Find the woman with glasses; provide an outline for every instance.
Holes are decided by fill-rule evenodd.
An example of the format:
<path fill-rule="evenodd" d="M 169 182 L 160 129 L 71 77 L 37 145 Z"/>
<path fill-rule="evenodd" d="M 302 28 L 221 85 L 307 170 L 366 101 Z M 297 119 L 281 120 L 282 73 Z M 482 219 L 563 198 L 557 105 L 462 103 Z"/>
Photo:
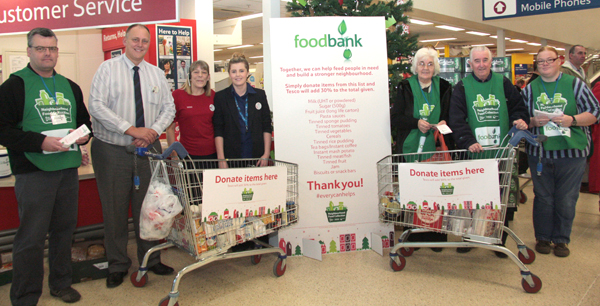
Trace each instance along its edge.
<path fill-rule="evenodd" d="M 538 253 L 549 254 L 554 248 L 554 256 L 567 257 L 570 253 L 568 246 L 575 213 L 575 206 L 579 196 L 579 191 L 587 157 L 590 152 L 590 126 L 598 121 L 600 114 L 598 102 L 584 82 L 577 78 L 560 72 L 561 63 L 554 48 L 546 46 L 539 49 L 537 56 L 537 64 L 540 77 L 529 83 L 522 93 L 531 117 L 530 129 L 533 134 L 547 136 L 547 140 L 539 147 L 527 145 L 528 160 L 532 175 L 534 190 L 533 220 L 535 236 L 537 241 L 535 249 Z"/>
<path fill-rule="evenodd" d="M 440 69 L 437 51 L 429 47 L 425 47 L 418 50 L 413 58 L 411 70 L 414 75 L 400 82 L 397 89 L 397 98 L 391 110 L 391 125 L 396 134 L 395 140 L 396 144 L 396 153 L 401 154 L 436 151 L 436 142 L 434 138 L 434 130 L 436 125 L 445 125 L 448 118 L 450 99 L 452 92 L 451 84 L 438 76 Z M 447 235 L 432 232 L 409 235 L 409 241 L 447 241 Z M 454 146 L 452 136 L 443 138 L 450 149 Z M 432 248 L 435 252 L 440 252 L 442 248 Z"/>

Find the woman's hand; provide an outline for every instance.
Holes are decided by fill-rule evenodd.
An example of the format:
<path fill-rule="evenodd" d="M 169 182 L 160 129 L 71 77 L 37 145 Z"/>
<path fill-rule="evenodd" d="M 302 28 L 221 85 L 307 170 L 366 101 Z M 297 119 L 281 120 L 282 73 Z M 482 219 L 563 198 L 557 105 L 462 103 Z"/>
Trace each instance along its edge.
<path fill-rule="evenodd" d="M 531 122 L 532 126 L 536 127 L 540 127 L 544 126 L 549 122 L 549 118 L 545 116 L 540 116 L 538 117 L 533 117 L 531 118 Z"/>
<path fill-rule="evenodd" d="M 219 168 L 222 169 L 227 169 L 228 167 L 227 162 L 225 161 L 219 161 L 218 164 Z"/>
<path fill-rule="evenodd" d="M 419 118 L 418 125 L 418 129 L 423 133 L 424 133 L 428 132 L 431 128 L 432 127 L 431 124 L 424 120 L 420 119 Z"/>
<path fill-rule="evenodd" d="M 572 124 L 573 120 L 571 116 L 567 116 L 563 115 L 561 116 L 553 117 L 551 121 L 555 122 L 558 126 L 563 127 L 570 127 Z"/>
<path fill-rule="evenodd" d="M 269 155 L 265 155 L 261 156 L 256 165 L 257 167 L 261 167 L 268 166 L 269 159 Z"/>
<path fill-rule="evenodd" d="M 523 130 L 527 129 L 528 127 L 527 123 L 523 120 L 522 119 L 518 119 L 518 120 L 513 121 L 513 125 L 517 127 L 518 129 Z"/>

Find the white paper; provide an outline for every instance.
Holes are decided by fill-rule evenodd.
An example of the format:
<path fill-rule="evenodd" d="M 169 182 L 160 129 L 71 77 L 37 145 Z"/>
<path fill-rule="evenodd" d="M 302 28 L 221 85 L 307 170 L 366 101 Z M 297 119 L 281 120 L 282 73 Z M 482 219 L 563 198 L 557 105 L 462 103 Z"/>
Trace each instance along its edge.
<path fill-rule="evenodd" d="M 371 233 L 371 246 L 373 251 L 374 251 L 381 256 L 383 256 L 383 249 L 382 236 L 379 235 L 374 233 Z"/>
<path fill-rule="evenodd" d="M 87 135 L 90 134 L 90 130 L 88 129 L 86 125 L 81 125 L 80 127 L 67 135 L 60 140 L 61 143 L 63 143 L 63 147 L 67 148 L 74 144 L 77 140 L 78 139 Z"/>
<path fill-rule="evenodd" d="M 435 126 L 441 134 L 445 135 L 451 133 L 452 133 L 452 131 L 447 125 L 443 124 L 441 125 L 439 124 Z"/>
<path fill-rule="evenodd" d="M 539 117 L 544 116 L 550 119 L 564 115 L 562 111 L 557 109 L 554 113 L 544 112 L 545 111 L 534 110 L 534 117 Z"/>
<path fill-rule="evenodd" d="M 319 242 L 318 241 L 304 238 L 302 239 L 303 243 L 303 254 L 306 258 L 307 257 L 321 261 L 322 261 L 322 255 L 321 246 Z"/>

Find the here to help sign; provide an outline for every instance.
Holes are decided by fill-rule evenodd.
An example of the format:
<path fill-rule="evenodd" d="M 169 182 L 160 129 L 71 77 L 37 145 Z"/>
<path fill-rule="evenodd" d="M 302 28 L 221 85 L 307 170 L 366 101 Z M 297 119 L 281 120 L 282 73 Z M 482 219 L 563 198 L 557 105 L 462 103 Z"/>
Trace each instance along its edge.
<path fill-rule="evenodd" d="M 524 16 L 555 13 L 570 11 L 596 8 L 600 7 L 600 1 L 594 0 L 546 0 L 542 1 L 538 0 L 483 0 L 483 20 L 502 18 L 519 17 Z"/>

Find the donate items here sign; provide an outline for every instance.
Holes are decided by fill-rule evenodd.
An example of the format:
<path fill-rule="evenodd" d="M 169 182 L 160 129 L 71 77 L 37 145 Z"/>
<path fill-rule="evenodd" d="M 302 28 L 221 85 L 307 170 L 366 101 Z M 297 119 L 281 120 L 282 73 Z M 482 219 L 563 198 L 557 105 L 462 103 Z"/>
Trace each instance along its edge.
<path fill-rule="evenodd" d="M 92 28 L 107 27 L 119 25 L 128 25 L 135 23 L 178 22 L 178 0 L 48 0 L 44 1 L 32 0 L 6 1 L 0 1 L 0 34 L 10 34 L 25 33 L 36 27 L 44 27 L 56 30 L 61 30 L 81 28 Z"/>

